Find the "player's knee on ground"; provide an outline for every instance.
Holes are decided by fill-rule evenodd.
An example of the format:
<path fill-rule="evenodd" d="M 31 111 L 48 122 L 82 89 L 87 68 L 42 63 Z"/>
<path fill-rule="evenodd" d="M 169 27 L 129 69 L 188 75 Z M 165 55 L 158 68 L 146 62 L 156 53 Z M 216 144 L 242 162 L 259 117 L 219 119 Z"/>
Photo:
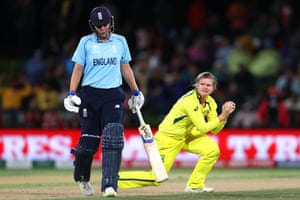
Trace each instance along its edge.
<path fill-rule="evenodd" d="M 75 181 L 89 181 L 90 177 L 91 166 L 93 158 L 93 156 L 97 151 L 99 147 L 100 140 L 99 137 L 92 135 L 82 135 L 78 143 L 75 154 L 75 160 L 74 164 L 75 166 L 74 177 Z"/>
<path fill-rule="evenodd" d="M 155 176 L 153 172 L 151 170 L 147 171 L 138 170 L 136 171 L 130 170 L 132 171 L 122 171 L 119 173 L 120 177 L 119 181 L 118 182 L 118 186 L 123 189 L 137 188 L 149 186 L 160 186 L 160 185 L 165 182 L 156 182 Z"/>
<path fill-rule="evenodd" d="M 107 187 L 111 186 L 117 189 L 117 182 L 119 178 L 118 174 L 119 172 L 121 160 L 121 156 L 124 145 L 124 129 L 122 124 L 118 123 L 108 123 L 104 128 L 102 135 L 102 156 L 103 154 L 102 173 L 103 176 L 102 181 L 102 192 Z"/>

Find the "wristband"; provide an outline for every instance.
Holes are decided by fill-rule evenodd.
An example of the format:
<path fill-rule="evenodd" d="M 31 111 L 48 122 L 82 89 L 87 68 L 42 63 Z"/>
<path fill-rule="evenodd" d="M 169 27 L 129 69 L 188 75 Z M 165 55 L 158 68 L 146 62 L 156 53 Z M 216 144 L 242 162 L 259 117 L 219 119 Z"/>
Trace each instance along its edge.
<path fill-rule="evenodd" d="M 76 93 L 75 91 L 69 91 L 69 95 L 73 96 L 77 94 Z"/>
<path fill-rule="evenodd" d="M 139 90 L 132 90 L 132 94 L 135 96 L 139 96 L 140 92 Z"/>

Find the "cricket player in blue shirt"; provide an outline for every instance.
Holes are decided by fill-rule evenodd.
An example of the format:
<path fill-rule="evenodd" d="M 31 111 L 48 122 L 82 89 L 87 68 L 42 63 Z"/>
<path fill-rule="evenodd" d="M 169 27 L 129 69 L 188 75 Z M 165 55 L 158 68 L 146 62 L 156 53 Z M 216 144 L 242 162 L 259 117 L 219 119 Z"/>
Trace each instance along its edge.
<path fill-rule="evenodd" d="M 125 93 L 121 87 L 123 77 L 132 91 L 129 104 L 130 108 L 141 108 L 144 103 L 144 97 L 142 93 L 138 88 L 133 71 L 129 63 L 131 60 L 131 56 L 127 42 L 124 36 L 113 33 L 114 23 L 113 17 L 109 9 L 103 6 L 98 6 L 91 10 L 89 24 L 93 33 L 82 37 L 80 40 L 72 59 L 74 66 L 70 82 L 69 94 L 64 100 L 64 105 L 66 110 L 72 112 L 79 113 L 80 117 L 81 136 L 74 152 L 75 158 L 74 180 L 79 183 L 80 189 L 84 195 L 93 195 L 95 192 L 90 182 L 91 170 L 93 158 L 99 147 L 101 140 L 102 150 L 102 176 L 101 191 L 104 197 L 116 197 L 118 189 L 117 183 L 119 178 L 118 174 L 121 162 L 121 157 L 124 144 L 124 128 L 123 126 Z M 80 95 L 76 93 L 78 89 L 80 83 L 81 87 Z"/>

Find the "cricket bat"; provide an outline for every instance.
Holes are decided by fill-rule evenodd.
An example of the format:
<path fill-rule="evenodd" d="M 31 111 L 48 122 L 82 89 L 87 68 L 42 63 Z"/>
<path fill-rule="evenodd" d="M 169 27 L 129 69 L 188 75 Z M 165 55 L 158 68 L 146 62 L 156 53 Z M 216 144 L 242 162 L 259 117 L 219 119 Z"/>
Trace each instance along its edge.
<path fill-rule="evenodd" d="M 155 176 L 157 182 L 163 182 L 167 180 L 168 180 L 168 175 L 164 166 L 156 144 L 153 137 L 152 131 L 149 124 L 146 124 L 143 118 L 143 116 L 139 108 L 136 107 L 136 112 L 140 123 L 140 127 L 138 129 L 143 141 L 144 147 L 148 157 L 151 166 Z"/>

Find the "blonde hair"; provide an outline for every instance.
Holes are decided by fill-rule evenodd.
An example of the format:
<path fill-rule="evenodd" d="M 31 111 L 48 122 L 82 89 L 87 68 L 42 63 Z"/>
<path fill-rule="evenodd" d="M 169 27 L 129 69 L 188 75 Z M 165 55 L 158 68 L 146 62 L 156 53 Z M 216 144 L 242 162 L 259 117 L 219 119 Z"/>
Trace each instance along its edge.
<path fill-rule="evenodd" d="M 217 78 L 212 73 L 208 72 L 201 72 L 203 73 L 199 73 L 196 78 L 194 83 L 194 87 L 196 87 L 196 85 L 200 80 L 204 78 L 208 78 L 213 79 L 213 85 L 215 90 L 217 87 Z"/>

